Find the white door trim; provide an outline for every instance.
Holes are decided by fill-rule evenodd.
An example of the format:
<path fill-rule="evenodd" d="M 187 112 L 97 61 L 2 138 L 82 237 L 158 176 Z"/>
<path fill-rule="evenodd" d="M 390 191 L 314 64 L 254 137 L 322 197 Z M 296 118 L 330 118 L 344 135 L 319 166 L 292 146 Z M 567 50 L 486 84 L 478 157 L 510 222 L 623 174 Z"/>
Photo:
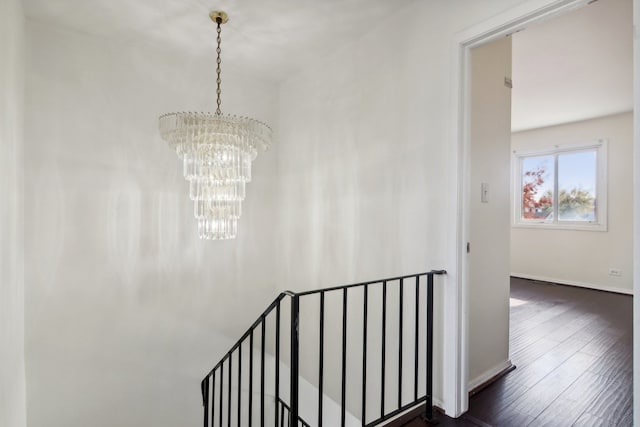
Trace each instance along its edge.
<path fill-rule="evenodd" d="M 470 224 L 469 209 L 470 205 L 469 184 L 469 156 L 470 142 L 469 137 L 470 93 L 470 49 L 520 30 L 531 24 L 586 5 L 591 0 L 529 0 L 517 6 L 456 34 L 452 43 L 452 68 L 453 72 L 450 115 L 451 119 L 452 141 L 455 141 L 456 201 L 455 233 L 456 237 L 455 256 L 455 267 L 452 276 L 452 289 L 445 293 L 444 305 L 445 310 L 444 327 L 443 394 L 444 408 L 447 414 L 457 417 L 468 410 L 468 364 L 469 360 L 468 331 L 468 265 L 466 249 L 469 240 Z"/>

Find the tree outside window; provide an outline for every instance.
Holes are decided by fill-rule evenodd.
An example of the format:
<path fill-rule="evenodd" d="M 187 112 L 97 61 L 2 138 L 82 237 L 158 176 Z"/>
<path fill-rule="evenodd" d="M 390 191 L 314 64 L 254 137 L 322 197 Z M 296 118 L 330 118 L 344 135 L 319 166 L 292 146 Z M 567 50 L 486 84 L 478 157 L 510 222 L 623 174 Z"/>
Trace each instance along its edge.
<path fill-rule="evenodd" d="M 605 198 L 604 171 L 606 153 L 604 141 L 594 145 L 551 150 L 546 152 L 527 155 L 515 154 L 518 161 L 516 193 L 517 207 L 516 224 L 575 225 L 585 225 L 606 226 L 606 209 L 599 209 L 599 204 L 606 206 Z"/>

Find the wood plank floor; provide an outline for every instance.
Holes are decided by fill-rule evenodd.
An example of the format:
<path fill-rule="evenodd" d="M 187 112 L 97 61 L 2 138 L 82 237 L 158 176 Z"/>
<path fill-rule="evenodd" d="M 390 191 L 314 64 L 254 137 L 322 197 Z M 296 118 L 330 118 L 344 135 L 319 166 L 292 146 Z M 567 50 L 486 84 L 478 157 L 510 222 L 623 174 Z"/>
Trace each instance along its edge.
<path fill-rule="evenodd" d="M 632 426 L 632 337 L 633 317 L 631 296 L 512 278 L 511 293 L 510 358 L 517 368 L 471 398 L 469 412 L 459 419 L 443 417 L 440 426 L 515 426 L 611 426 Z M 424 422 L 416 419 L 404 425 L 408 427 L 426 426 Z"/>

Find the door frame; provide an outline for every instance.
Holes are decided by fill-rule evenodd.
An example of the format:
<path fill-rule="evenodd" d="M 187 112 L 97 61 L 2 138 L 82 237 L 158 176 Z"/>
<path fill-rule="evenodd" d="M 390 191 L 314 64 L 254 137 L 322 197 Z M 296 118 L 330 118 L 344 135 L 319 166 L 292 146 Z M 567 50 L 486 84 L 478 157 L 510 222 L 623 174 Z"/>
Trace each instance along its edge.
<path fill-rule="evenodd" d="M 444 357 L 444 381 L 443 394 L 444 408 L 447 414 L 458 417 L 468 410 L 469 320 L 468 316 L 469 266 L 467 254 L 467 243 L 470 237 L 470 178 L 469 174 L 470 156 L 470 113 L 471 109 L 470 82 L 470 63 L 471 49 L 521 30 L 530 25 L 587 5 L 592 0 L 528 0 L 521 4 L 460 32 L 455 35 L 451 48 L 453 64 L 452 102 L 450 110 L 452 138 L 455 145 L 456 199 L 455 233 L 456 237 L 455 254 L 455 291 L 445 298 L 445 326 L 444 355 L 455 355 L 455 357 Z M 634 7 L 639 4 L 640 0 L 634 0 Z"/>

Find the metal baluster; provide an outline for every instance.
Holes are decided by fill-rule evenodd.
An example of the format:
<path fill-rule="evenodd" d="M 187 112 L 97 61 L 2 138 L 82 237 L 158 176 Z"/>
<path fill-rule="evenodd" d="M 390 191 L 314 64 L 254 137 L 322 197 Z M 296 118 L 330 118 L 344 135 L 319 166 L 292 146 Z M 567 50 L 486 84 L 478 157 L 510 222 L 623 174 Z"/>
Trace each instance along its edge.
<path fill-rule="evenodd" d="M 209 410 L 208 406 L 209 390 L 209 378 L 208 376 L 202 381 L 201 386 L 204 409 L 204 424 L 203 422 L 204 427 L 208 427 Z"/>
<path fill-rule="evenodd" d="M 219 410 L 220 408 L 219 417 L 219 426 L 222 427 L 223 425 L 223 407 L 224 409 L 223 402 L 223 394 L 224 365 L 224 359 L 220 365 L 220 385 Z"/>
<path fill-rule="evenodd" d="M 433 379 L 433 273 L 429 273 L 427 276 L 427 348 L 426 385 L 426 411 L 425 415 L 427 420 L 433 422 L 434 418 L 432 397 Z"/>
<path fill-rule="evenodd" d="M 291 309 L 291 354 L 290 393 L 290 415 L 293 420 L 298 420 L 299 410 L 299 296 L 295 294 L 292 298 Z"/>
<path fill-rule="evenodd" d="M 363 357 L 362 384 L 362 426 L 366 426 L 366 390 L 367 368 L 367 327 L 368 305 L 368 285 L 364 285 L 364 296 L 363 319 Z"/>
<path fill-rule="evenodd" d="M 343 314 L 342 337 L 342 389 L 341 412 L 341 426 L 344 427 L 346 419 L 346 366 L 347 360 L 346 356 L 347 352 L 347 302 L 348 289 L 344 287 L 343 292 L 343 309 L 342 316 Z"/>
<path fill-rule="evenodd" d="M 414 401 L 418 399 L 418 388 L 419 366 L 419 292 L 419 284 L 420 280 L 418 275 L 415 278 L 415 337 L 414 372 Z"/>
<path fill-rule="evenodd" d="M 276 339 L 275 372 L 275 399 L 277 403 L 280 399 L 279 395 L 279 391 L 280 383 L 279 385 L 280 375 L 280 301 L 278 301 L 276 308 L 276 334 L 275 341 Z M 278 424 L 278 412 L 276 409 L 275 414 L 275 426 L 279 425 Z"/>
<path fill-rule="evenodd" d="M 253 401 L 253 359 L 254 347 L 253 328 L 250 332 L 249 367 L 249 384 L 248 407 L 248 426 L 252 427 Z"/>
<path fill-rule="evenodd" d="M 384 417 L 385 409 L 385 376 L 386 348 L 386 317 L 387 295 L 387 283 L 385 280 L 383 283 L 383 297 L 382 320 L 382 338 L 381 361 L 381 407 L 380 409 L 381 413 L 381 417 Z"/>
<path fill-rule="evenodd" d="M 319 387 L 318 396 L 318 427 L 322 427 L 323 423 L 323 387 L 324 365 L 324 327 L 325 293 L 321 291 L 320 296 L 320 319 L 319 342 L 319 370 L 318 374 L 319 382 L 318 389 Z"/>
<path fill-rule="evenodd" d="M 265 427 L 265 355 L 266 345 L 265 341 L 266 329 L 266 321 L 264 316 L 262 317 L 261 338 L 261 375 L 260 398 L 260 423 L 261 427 Z"/>
<path fill-rule="evenodd" d="M 281 401 L 280 403 L 279 401 L 280 407 L 280 427 L 284 427 L 284 406 Z"/>
<path fill-rule="evenodd" d="M 212 393 L 211 398 L 211 427 L 214 427 L 215 421 L 215 374 L 216 370 L 214 368 L 212 375 L 212 384 L 211 389 Z"/>
<path fill-rule="evenodd" d="M 228 384 L 228 395 L 227 410 L 228 408 L 227 415 L 227 423 L 228 427 L 231 427 L 231 418 L 232 388 L 232 360 L 233 356 L 231 352 L 229 355 L 228 378 L 229 379 Z"/>
<path fill-rule="evenodd" d="M 404 297 L 403 290 L 403 280 L 401 277 L 399 285 L 399 330 L 398 334 L 399 344 L 398 369 L 398 408 L 402 408 L 402 369 L 403 347 L 403 301 Z"/>
<path fill-rule="evenodd" d="M 237 425 L 240 426 L 241 424 L 241 396 L 242 374 L 242 343 L 240 343 L 238 347 L 238 386 L 237 399 L 238 397 L 237 406 Z"/>

